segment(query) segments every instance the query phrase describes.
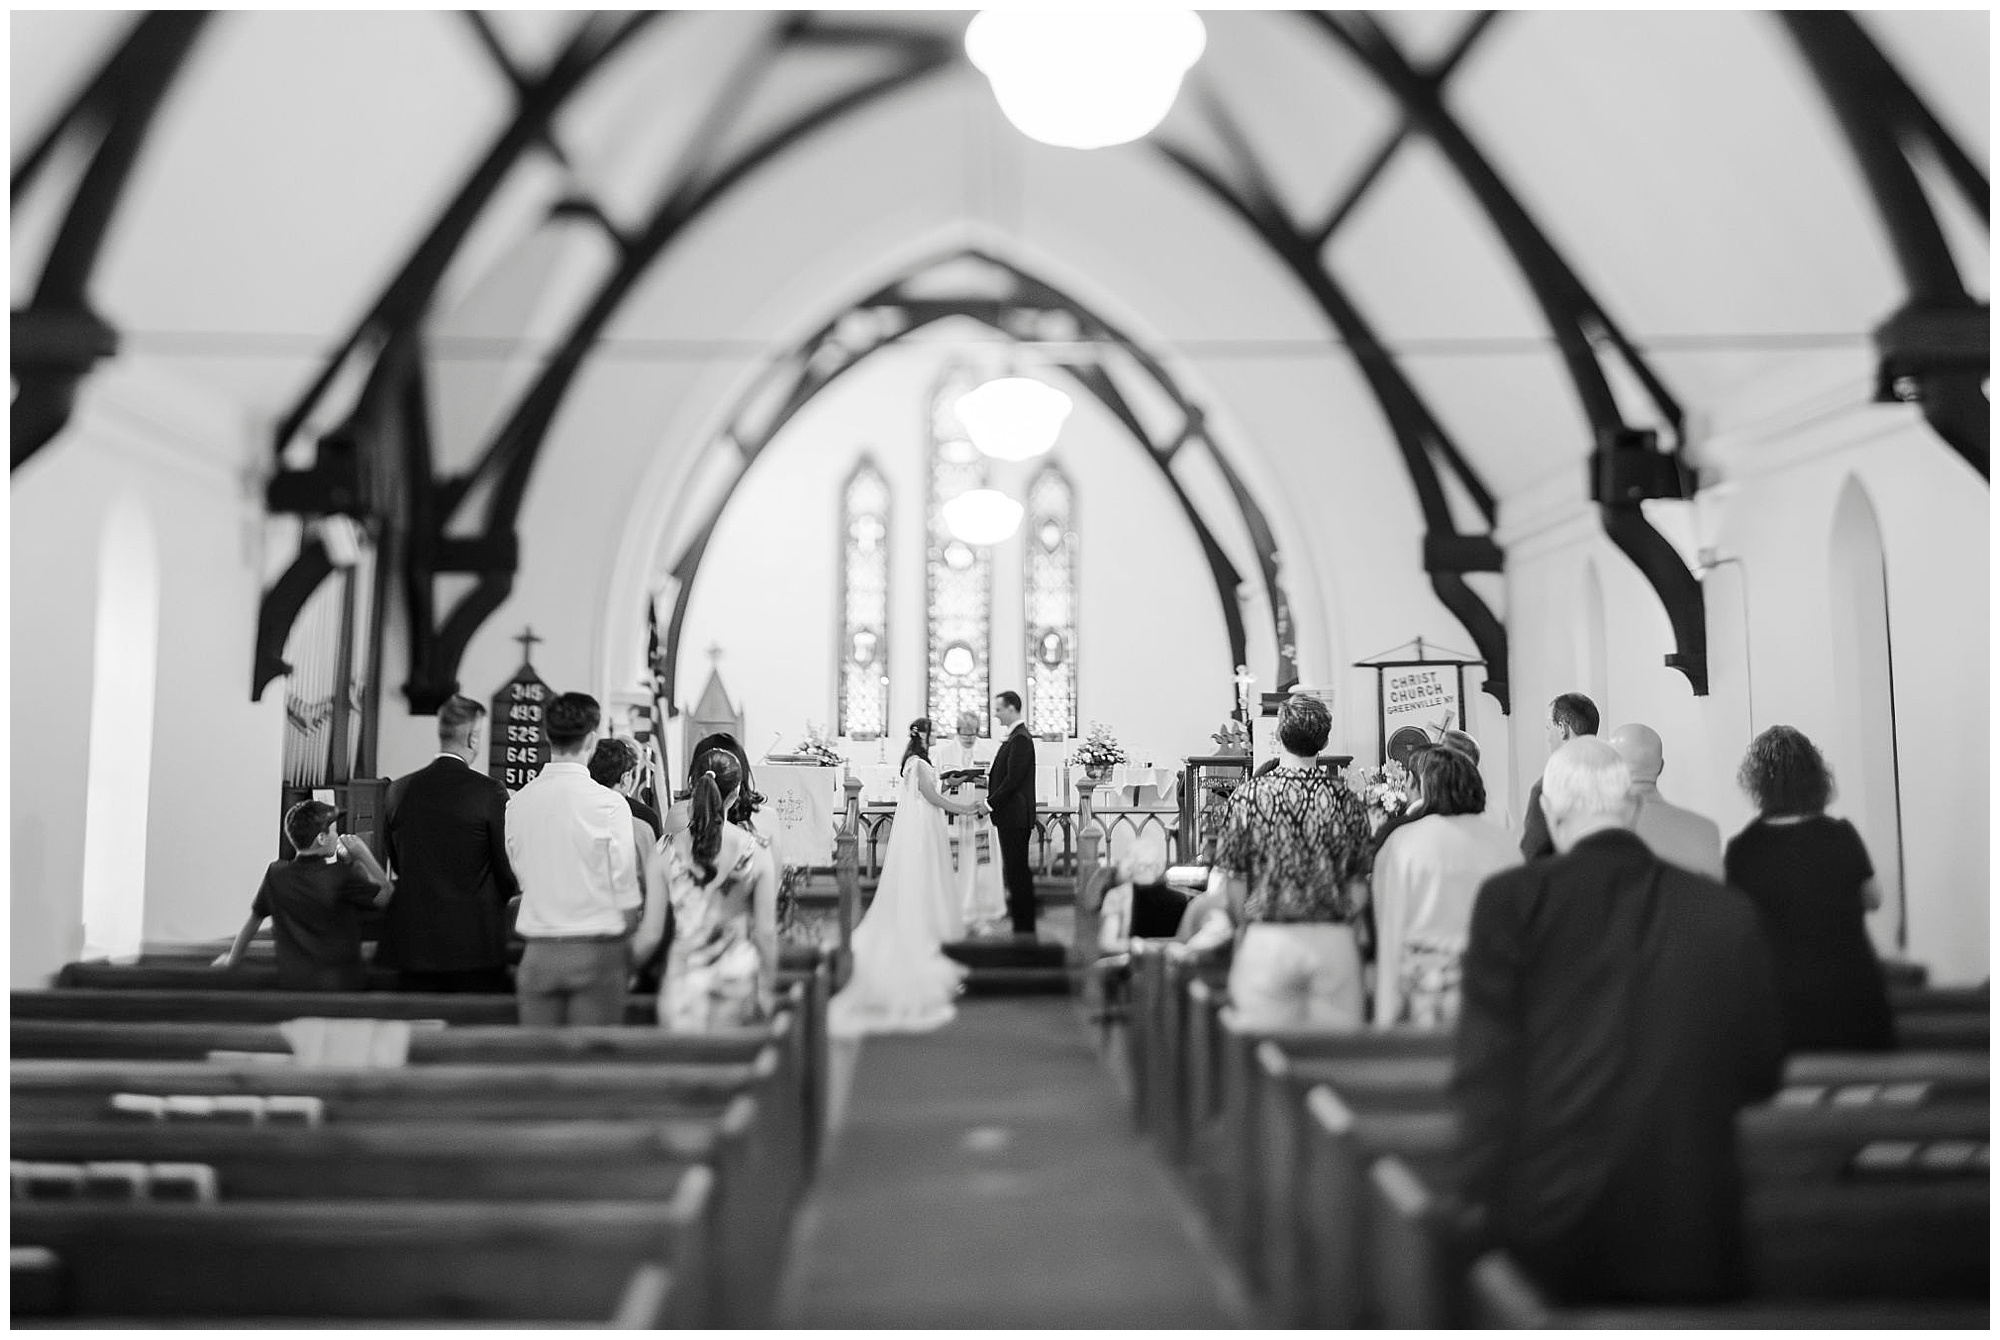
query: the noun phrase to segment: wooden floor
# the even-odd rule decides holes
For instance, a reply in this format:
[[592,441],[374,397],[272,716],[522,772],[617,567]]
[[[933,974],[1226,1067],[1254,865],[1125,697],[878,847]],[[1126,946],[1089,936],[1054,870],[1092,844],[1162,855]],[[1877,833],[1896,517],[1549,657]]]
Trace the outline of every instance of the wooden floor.
[[796,1231],[777,1325],[814,1328],[1233,1328],[1249,1324],[1244,1297],[1160,1163],[1138,1139],[1073,1001],[1059,997],[967,999],[954,1023],[930,1035],[870,1037],[834,1059],[834,1142]]

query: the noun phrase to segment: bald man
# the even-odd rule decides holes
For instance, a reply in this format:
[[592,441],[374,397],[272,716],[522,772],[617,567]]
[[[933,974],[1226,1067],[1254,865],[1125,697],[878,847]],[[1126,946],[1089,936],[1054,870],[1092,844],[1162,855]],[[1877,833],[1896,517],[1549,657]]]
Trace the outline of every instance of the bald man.
[[1659,734],[1643,724],[1635,723],[1618,726],[1606,740],[1626,764],[1632,776],[1631,796],[1639,803],[1633,829],[1657,857],[1688,871],[1725,883],[1722,845],[1718,825],[1697,813],[1670,803],[1659,794],[1657,780],[1663,769],[1663,746]]

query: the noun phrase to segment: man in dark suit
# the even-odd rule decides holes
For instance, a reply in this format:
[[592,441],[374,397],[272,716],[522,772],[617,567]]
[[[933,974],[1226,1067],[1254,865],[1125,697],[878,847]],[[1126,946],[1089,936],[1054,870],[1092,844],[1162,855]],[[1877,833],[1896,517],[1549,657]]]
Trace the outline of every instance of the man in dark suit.
[[1585,737],[1560,746],[1546,765],[1542,800],[1558,855],[1492,876],[1476,896],[1465,958],[1453,1091],[1461,1122],[1462,1191],[1500,1241],[1544,1287],[1563,1302],[1698,1302],[1738,1297],[1744,1288],[1742,1187],[1734,1131],[1738,1109],[1774,1093],[1782,1072],[1782,1042],[1775,993],[1754,910],[1743,893],[1658,860],[1633,832],[1629,771],[1609,744]]
[[440,752],[428,766],[393,781],[386,794],[384,827],[387,853],[398,878],[399,897],[390,906],[375,962],[400,969],[400,990],[507,993],[513,990],[507,971],[507,903],[521,892],[504,847],[507,789],[476,768],[484,709],[477,701],[456,694],[438,709]]
[[[1596,735],[1600,722],[1599,712],[1592,700],[1584,694],[1572,692],[1558,695],[1549,705],[1545,728],[1549,749],[1553,752],[1573,738]],[[1534,860],[1554,854],[1555,849],[1540,801],[1542,782],[1539,777],[1532,786],[1526,802],[1520,846],[1524,860]]]
[[994,697],[994,714],[1004,736],[990,769],[986,796],[1001,855],[1008,910],[1016,936],[1035,937],[1037,905],[1028,852],[1036,814],[1036,768],[1033,741],[1022,719],[1022,701],[1011,689]]

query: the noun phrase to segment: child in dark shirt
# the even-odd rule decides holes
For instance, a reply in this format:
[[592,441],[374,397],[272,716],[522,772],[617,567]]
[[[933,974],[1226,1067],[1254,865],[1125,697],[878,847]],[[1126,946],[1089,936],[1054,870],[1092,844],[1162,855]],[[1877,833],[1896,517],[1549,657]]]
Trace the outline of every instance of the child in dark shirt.
[[234,967],[267,917],[273,924],[280,988],[291,990],[358,991],[365,985],[366,968],[361,955],[360,909],[386,905],[394,883],[360,837],[338,833],[339,811],[321,801],[306,801],[287,814],[284,829],[296,852],[294,859],[269,865],[246,921],[229,950],[214,962],[219,969]]

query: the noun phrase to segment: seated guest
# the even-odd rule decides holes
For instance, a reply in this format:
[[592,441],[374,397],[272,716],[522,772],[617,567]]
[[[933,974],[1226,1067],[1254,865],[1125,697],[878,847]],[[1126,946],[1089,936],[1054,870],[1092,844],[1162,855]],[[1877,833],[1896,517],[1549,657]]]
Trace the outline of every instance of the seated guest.
[[1850,823],[1824,814],[1834,783],[1820,753],[1808,738],[1790,726],[1774,726],[1756,737],[1745,754],[1737,780],[1759,809],[1759,816],[1729,843],[1726,859],[1728,882],[1746,893],[1759,912],[1783,1014],[1786,1044],[1792,1050],[1867,1050],[1894,1048],[1895,1034],[1884,973],[1865,928],[1866,913],[1880,907],[1883,895],[1862,839]]
[[747,1025],[765,1017],[773,1006],[776,988],[778,871],[767,841],[726,820],[744,780],[739,760],[728,749],[711,749],[695,758],[689,825],[658,849],[652,883],[667,896],[649,900],[635,947],[642,954],[650,950],[664,923],[665,903],[670,905],[676,927],[658,997],[659,1025],[675,1031],[696,1032]]
[[1743,1193],[1736,1146],[1736,1112],[1774,1093],[1783,1067],[1776,996],[1754,909],[1740,892],[1661,861],[1631,831],[1630,772],[1606,742],[1577,738],[1554,750],[1544,774],[1541,803],[1558,855],[1496,874],[1478,892],[1466,953],[1452,1088],[1460,1120],[1461,1187],[1503,1245],[1551,1295],[1566,1303],[1690,1304],[1738,1297],[1744,1291]]
[[1175,939],[1190,897],[1164,882],[1168,864],[1165,839],[1157,829],[1148,828],[1142,833],[1117,867],[1118,882],[1107,891],[1099,911],[1099,946],[1105,954],[1122,953],[1132,938]]
[[1398,827],[1376,852],[1372,885],[1377,942],[1374,1024],[1381,1029],[1408,1022],[1431,1027],[1449,1025],[1458,1013],[1460,964],[1475,897],[1486,878],[1519,862],[1519,855],[1507,832],[1483,818],[1486,802],[1483,780],[1471,759],[1456,749],[1442,746],[1418,751],[1411,760],[1413,782],[1423,803],[1411,805],[1418,817]]
[[291,808],[283,825],[296,854],[292,860],[273,862],[267,869],[248,918],[229,949],[212,966],[226,969],[235,967],[266,918],[272,921],[280,989],[304,991],[360,991],[365,985],[367,970],[361,951],[360,909],[386,906],[395,885],[360,837],[338,833],[339,810],[321,801],[305,801]]
[[398,894],[388,908],[374,963],[398,969],[398,991],[512,993],[507,954],[508,904],[520,892],[503,844],[508,789],[479,768],[484,705],[456,694],[437,709],[439,752],[428,765],[391,782],[383,804],[384,853],[398,880]]
[[523,892],[516,927],[526,942],[515,980],[519,1015],[523,1026],[606,1025],[623,1023],[632,933],[638,924],[642,903],[631,813],[620,797],[593,781],[585,764],[596,744],[601,708],[590,695],[564,692],[547,704],[544,721],[551,747],[551,761],[508,802],[505,846]]
[[1360,1026],[1363,1012],[1361,965],[1354,924],[1365,904],[1371,844],[1365,807],[1340,778],[1316,766],[1331,731],[1329,709],[1317,698],[1294,694],[1279,710],[1277,735],[1283,755],[1275,771],[1244,781],[1227,799],[1208,888],[1227,897],[1230,920],[1242,929],[1231,967],[1227,993],[1249,1026]]
[[1659,793],[1657,780],[1663,769],[1663,744],[1657,733],[1643,724],[1633,723],[1617,727],[1606,740],[1626,763],[1633,777],[1633,795],[1638,807],[1634,830],[1655,854],[1672,864],[1721,882],[1725,876],[1719,826],[1701,815],[1668,802]]

